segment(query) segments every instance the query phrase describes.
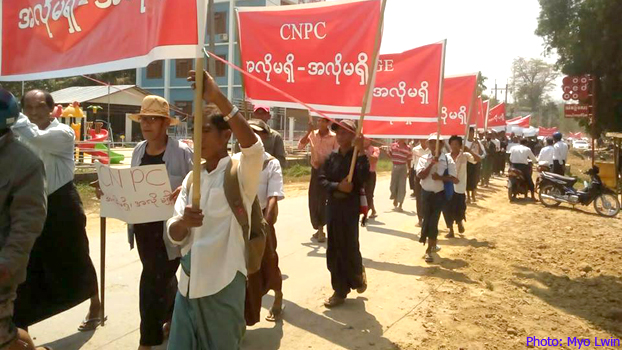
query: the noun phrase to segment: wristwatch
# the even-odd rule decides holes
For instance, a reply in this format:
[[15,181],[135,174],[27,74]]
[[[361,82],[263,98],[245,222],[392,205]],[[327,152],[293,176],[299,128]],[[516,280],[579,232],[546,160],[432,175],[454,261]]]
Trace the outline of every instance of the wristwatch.
[[234,116],[239,112],[239,111],[238,107],[234,105],[233,108],[229,114],[224,117],[224,121],[227,122]]

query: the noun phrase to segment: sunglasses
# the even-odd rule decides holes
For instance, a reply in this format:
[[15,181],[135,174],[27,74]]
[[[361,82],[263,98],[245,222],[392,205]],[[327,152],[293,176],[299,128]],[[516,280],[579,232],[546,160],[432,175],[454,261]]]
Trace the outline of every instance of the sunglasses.
[[144,122],[150,124],[158,120],[161,120],[165,118],[154,116],[142,116],[139,118],[140,122]]

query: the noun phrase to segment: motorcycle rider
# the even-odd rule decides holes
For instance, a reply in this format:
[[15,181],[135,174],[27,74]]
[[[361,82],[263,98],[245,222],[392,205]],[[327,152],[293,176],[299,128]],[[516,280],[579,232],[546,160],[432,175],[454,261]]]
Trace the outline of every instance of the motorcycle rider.
[[533,180],[531,174],[531,168],[529,164],[530,159],[533,163],[537,163],[537,159],[529,147],[527,147],[528,141],[527,139],[521,139],[520,144],[512,148],[510,155],[510,162],[512,167],[522,172],[527,182],[529,190],[530,190],[532,199],[535,200],[535,188]]
[[553,138],[547,136],[546,141],[547,146],[543,147],[538,156],[538,164],[548,166],[550,170],[553,167],[554,142]]
[[554,146],[553,161],[553,173],[563,176],[565,175],[565,168],[568,152],[568,145],[562,141],[562,135],[559,131],[553,134],[553,138],[555,142]]

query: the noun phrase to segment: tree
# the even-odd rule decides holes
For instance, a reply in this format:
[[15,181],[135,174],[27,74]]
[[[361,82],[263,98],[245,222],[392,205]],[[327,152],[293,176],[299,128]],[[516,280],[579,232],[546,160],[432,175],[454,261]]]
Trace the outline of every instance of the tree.
[[559,75],[554,66],[540,59],[526,59],[521,57],[514,60],[512,65],[514,93],[514,99],[519,107],[526,107],[533,113],[538,113],[546,102],[548,92],[553,89],[555,80]]
[[[591,74],[597,77],[596,112],[596,123],[597,135],[603,130],[622,130],[622,26],[620,26],[620,17],[622,13],[622,1],[602,0],[539,0],[541,8],[538,27],[536,34],[543,37],[548,53],[556,52],[559,57],[557,64],[564,74],[571,75]],[[583,126],[587,126],[587,121],[582,121]]]
[[480,72],[477,79],[477,94],[478,96],[482,96],[483,101],[484,100],[488,99],[488,96],[483,93],[487,90],[487,86],[485,85],[485,81],[489,79]]

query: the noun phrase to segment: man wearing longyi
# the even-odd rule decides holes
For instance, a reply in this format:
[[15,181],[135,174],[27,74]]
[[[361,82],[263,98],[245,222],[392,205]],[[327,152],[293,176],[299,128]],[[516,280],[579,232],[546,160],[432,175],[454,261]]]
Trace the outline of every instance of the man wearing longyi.
[[[246,214],[249,223],[253,203],[256,197],[264,159],[264,149],[262,143],[241,114],[222,93],[212,77],[201,71],[204,82],[203,99],[216,105],[222,114],[210,114],[205,117],[202,129],[202,142],[201,155],[206,161],[200,177],[200,210],[191,207],[192,172],[186,177],[174,209],[174,217],[168,221],[167,240],[181,248],[182,254],[179,289],[176,298],[168,350],[193,350],[238,349],[245,330],[245,319],[244,314],[247,270],[247,242],[249,233],[241,226],[236,215]],[[233,133],[240,144],[242,153],[238,161],[229,157],[227,145]],[[234,201],[227,189],[232,182],[238,188],[230,188],[237,197]],[[191,72],[189,80],[195,81],[195,72]],[[236,214],[232,210],[231,202],[236,204]]]

